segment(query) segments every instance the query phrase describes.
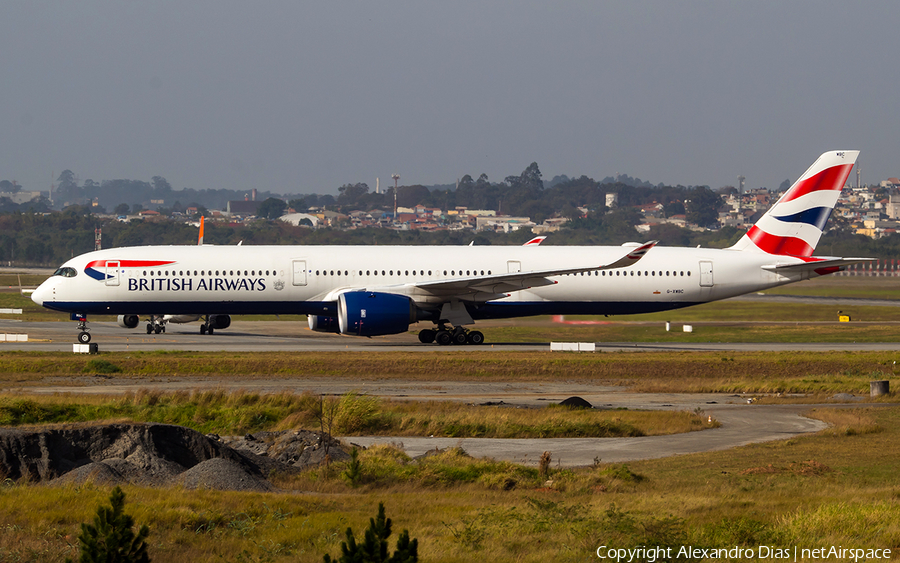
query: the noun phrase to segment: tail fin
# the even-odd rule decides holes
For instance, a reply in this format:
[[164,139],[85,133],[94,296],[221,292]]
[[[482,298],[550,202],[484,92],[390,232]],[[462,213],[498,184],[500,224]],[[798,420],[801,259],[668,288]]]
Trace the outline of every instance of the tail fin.
[[824,226],[830,216],[860,151],[831,151],[821,155],[815,162],[731,249],[763,252],[778,255],[811,256],[822,234]]
[[204,243],[204,216],[201,216],[199,227],[198,245],[203,245]]

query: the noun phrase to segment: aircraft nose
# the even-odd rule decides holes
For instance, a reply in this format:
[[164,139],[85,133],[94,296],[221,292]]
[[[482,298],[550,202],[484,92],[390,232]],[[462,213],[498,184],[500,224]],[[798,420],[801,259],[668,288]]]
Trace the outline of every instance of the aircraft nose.
[[41,284],[38,288],[33,291],[31,297],[32,301],[37,304],[42,306],[45,299],[48,294],[47,282]]

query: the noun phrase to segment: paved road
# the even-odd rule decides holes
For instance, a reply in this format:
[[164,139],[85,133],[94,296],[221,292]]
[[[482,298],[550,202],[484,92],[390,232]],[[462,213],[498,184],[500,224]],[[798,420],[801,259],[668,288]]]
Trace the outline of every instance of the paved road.
[[536,466],[544,450],[552,453],[553,465],[569,466],[590,466],[596,459],[605,462],[621,462],[727,449],[751,443],[785,439],[801,434],[820,430],[826,427],[825,423],[804,417],[799,414],[808,410],[810,406],[780,405],[778,406],[710,407],[703,411],[721,422],[720,428],[670,436],[658,436],[631,438],[580,438],[524,439],[519,440],[478,438],[415,438],[347,437],[342,439],[350,443],[367,446],[377,443],[397,443],[411,456],[420,455],[432,449],[458,446],[474,457],[488,457]]
[[[93,339],[103,352],[160,350],[195,351],[368,351],[372,352],[453,350],[522,351],[549,351],[549,343],[490,343],[476,348],[420,344],[414,334],[406,334],[367,338],[312,332],[301,322],[263,321],[235,321],[229,329],[217,331],[213,336],[199,334],[199,324],[169,325],[165,334],[147,335],[142,329],[126,330],[114,323],[91,321],[90,326]],[[854,351],[900,351],[900,342],[864,343],[653,343],[597,342],[597,351],[827,351],[831,350]],[[28,343],[0,342],[0,350],[71,351],[77,332],[74,322],[23,322],[3,318],[0,322],[0,333],[28,334]]]

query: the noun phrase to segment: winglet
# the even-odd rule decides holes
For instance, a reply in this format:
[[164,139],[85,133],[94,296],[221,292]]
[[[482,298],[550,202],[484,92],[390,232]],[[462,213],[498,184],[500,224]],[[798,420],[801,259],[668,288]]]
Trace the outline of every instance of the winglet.
[[620,268],[630,266],[638,262],[642,258],[643,258],[650,249],[657,245],[659,241],[649,241],[633,249],[623,257],[612,263],[598,268],[602,270]]

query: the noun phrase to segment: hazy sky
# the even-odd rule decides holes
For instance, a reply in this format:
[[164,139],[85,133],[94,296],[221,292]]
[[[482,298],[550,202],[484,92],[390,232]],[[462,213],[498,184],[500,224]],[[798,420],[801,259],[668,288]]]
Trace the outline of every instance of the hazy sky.
[[351,2],[195,0],[128,2],[7,0],[0,5],[0,179],[17,180],[28,189],[47,189],[52,175],[69,168],[83,180],[140,179],[162,175],[176,188],[257,188],[283,193],[334,193],[344,183],[390,184],[390,173],[401,173],[401,184],[451,183],[466,173],[499,181],[537,161],[546,181],[558,174],[603,177],[621,172],[655,183],[720,186],[734,185],[739,174],[747,176],[747,187],[776,187],[785,179],[795,180],[824,150],[860,149],[863,183],[900,175],[897,146],[900,138],[900,3],[890,0],[854,2],[794,1],[704,1],[538,2],[524,1],[424,2],[387,0]]

